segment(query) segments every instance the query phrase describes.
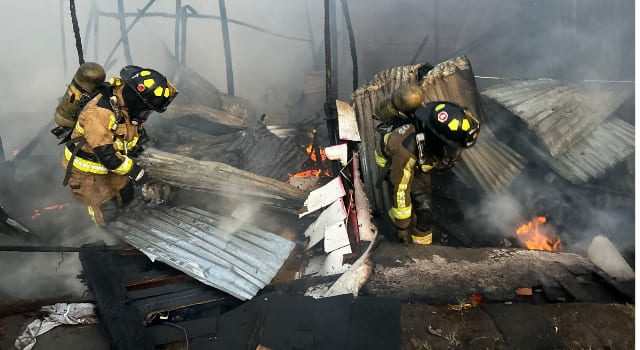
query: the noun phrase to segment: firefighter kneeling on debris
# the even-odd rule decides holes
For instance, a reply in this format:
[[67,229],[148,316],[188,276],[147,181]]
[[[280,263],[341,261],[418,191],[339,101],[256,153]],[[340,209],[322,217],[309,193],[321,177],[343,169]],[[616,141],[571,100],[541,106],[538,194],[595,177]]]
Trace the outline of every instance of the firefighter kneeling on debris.
[[431,198],[431,179],[430,172],[436,170],[450,169],[460,157],[463,149],[472,147],[476,142],[480,128],[479,120],[467,109],[451,102],[441,101],[425,103],[423,90],[417,85],[406,85],[399,88],[390,96],[384,99],[375,107],[374,118],[381,120],[378,130],[382,135],[380,144],[376,148],[376,161],[377,165],[390,171],[389,178],[392,188],[392,206],[388,214],[398,231],[398,238],[405,243],[428,245],[432,243],[432,226],[433,222]]
[[[163,113],[177,94],[175,87],[161,74],[157,71],[136,66],[126,66],[120,72],[120,78],[111,78],[108,83],[104,83],[104,71],[97,63],[85,63],[80,68],[56,112],[56,122],[60,125],[66,123],[71,137],[66,144],[62,161],[66,174],[63,185],[69,185],[75,199],[88,207],[89,213],[98,226],[104,226],[117,217],[121,209],[134,199],[134,184],[143,184],[148,177],[143,168],[133,160],[142,150],[141,140],[145,135],[142,125],[152,111]],[[64,111],[64,101],[69,106],[82,96],[88,99],[86,104],[73,111],[73,116],[60,115],[59,111]],[[82,83],[91,79],[102,82],[92,93],[88,87],[82,88]]]

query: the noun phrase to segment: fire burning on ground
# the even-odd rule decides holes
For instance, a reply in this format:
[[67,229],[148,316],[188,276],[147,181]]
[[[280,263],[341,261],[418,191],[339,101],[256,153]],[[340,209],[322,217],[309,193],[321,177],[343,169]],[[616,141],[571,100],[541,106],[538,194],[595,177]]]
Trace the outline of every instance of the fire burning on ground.
[[562,243],[554,229],[550,226],[545,224],[547,220],[546,216],[537,216],[529,222],[519,227],[516,231],[518,239],[529,249],[535,250],[558,251],[562,251]]
[[316,130],[315,129],[308,133],[310,140],[310,144],[305,148],[306,152],[309,156],[309,158],[303,166],[303,170],[294,174],[290,174],[290,177],[300,177],[304,178],[326,176],[331,176],[328,167],[327,157],[324,148],[316,144],[315,139]]

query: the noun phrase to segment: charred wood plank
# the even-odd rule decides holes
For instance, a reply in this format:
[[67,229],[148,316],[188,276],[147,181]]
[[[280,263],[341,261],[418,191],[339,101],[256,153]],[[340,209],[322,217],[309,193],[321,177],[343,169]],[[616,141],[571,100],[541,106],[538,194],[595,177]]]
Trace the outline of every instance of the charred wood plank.
[[249,200],[279,209],[290,211],[297,211],[302,205],[308,193],[285,183],[269,178],[257,175],[222,163],[210,161],[201,161],[153,149],[146,151],[139,159],[139,163],[149,172],[151,179],[176,187],[207,192],[229,198],[235,201],[242,199]]
[[221,92],[211,83],[191,69],[184,65],[179,65],[172,74],[172,83],[179,89],[179,96],[165,113],[170,113],[176,102],[183,102],[186,104],[196,104],[220,110],[222,109],[223,103],[221,96]]
[[96,300],[97,310],[101,320],[111,340],[111,349],[146,349],[153,350],[154,346],[147,334],[137,310],[131,305],[117,268],[113,261],[111,254],[106,252],[81,252],[79,257],[83,268],[82,278]]
[[193,104],[186,101],[182,101],[176,100],[167,111],[162,115],[167,118],[175,118],[190,115],[194,115],[199,116],[207,120],[225,125],[238,127],[245,126],[248,121],[244,118],[236,116],[226,111],[206,106]]
[[[302,170],[304,163],[310,158],[305,151],[289,138],[282,138],[278,137],[268,130],[264,124],[260,123],[256,123],[236,138],[219,160],[221,162],[232,165],[240,159],[240,161],[237,167],[256,174],[284,181],[288,178],[290,173],[294,173]],[[317,159],[321,159],[320,155],[317,155]]]

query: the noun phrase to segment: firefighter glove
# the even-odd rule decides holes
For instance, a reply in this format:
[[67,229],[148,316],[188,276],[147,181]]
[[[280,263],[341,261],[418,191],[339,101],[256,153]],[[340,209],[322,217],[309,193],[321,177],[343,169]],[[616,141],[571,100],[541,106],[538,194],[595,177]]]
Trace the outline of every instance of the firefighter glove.
[[138,143],[139,144],[136,144],[132,150],[128,151],[127,155],[134,158],[138,157],[144,150],[144,147]]
[[149,179],[144,169],[137,164],[134,164],[131,169],[131,170],[128,174],[130,181],[137,185],[141,185],[146,183]]

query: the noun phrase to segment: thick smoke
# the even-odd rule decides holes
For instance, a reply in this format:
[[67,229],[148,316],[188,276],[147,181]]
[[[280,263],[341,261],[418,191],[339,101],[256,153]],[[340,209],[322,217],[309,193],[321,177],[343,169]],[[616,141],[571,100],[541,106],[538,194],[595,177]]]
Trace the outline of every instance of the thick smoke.
[[[457,55],[467,55],[477,75],[511,78],[550,78],[566,80],[634,80],[634,2],[627,0],[606,1],[586,0],[541,1],[537,0],[491,0],[417,1],[349,0],[348,4],[357,47],[360,86],[379,71],[395,66],[408,65],[415,56],[417,62],[437,63]],[[0,37],[0,74],[3,80],[0,104],[0,134],[7,159],[30,142],[52,118],[54,109],[78,65],[67,1],[5,1],[0,4],[0,19],[5,29]],[[324,9],[321,1],[227,0],[228,18],[290,37],[308,39],[310,24],[313,42],[282,38],[234,23],[229,23],[235,94],[256,101],[268,97],[269,102],[285,106],[293,106],[300,97],[315,59],[324,67],[323,24]],[[4,277],[0,292],[11,297],[46,296],[48,288],[59,282],[54,294],[66,289],[81,290],[74,277],[79,267],[76,255],[68,254],[58,268],[59,254],[0,253],[0,260],[12,263],[1,264]],[[226,69],[220,21],[192,18],[188,20],[186,64],[226,93]],[[165,70],[170,68],[167,52],[173,55],[175,30],[173,18],[142,18],[128,34],[134,64]],[[93,26],[91,35],[85,35],[92,1],[76,1],[86,61],[102,63],[120,36],[119,22],[114,18],[100,17],[97,42]],[[40,167],[50,167],[51,176],[33,182],[48,188],[57,187],[61,190],[50,202],[38,196],[42,188],[33,188],[31,193],[13,194],[33,198],[33,204],[21,209],[26,219],[33,209],[72,200],[60,183],[62,172],[59,163],[61,148],[54,145],[53,137],[45,132],[48,144],[38,150]],[[511,197],[486,197],[476,209],[491,216],[497,232],[511,232],[510,227],[525,218]],[[339,97],[348,101],[352,83],[352,64],[341,1],[337,1],[338,56]],[[112,243],[107,235],[91,235],[77,228],[67,236],[54,232],[41,231],[46,243],[56,245],[75,245],[100,240]],[[219,15],[217,1],[181,1],[201,14]],[[115,76],[126,61],[121,47],[115,51],[115,64],[108,68],[107,76]],[[82,228],[87,219],[81,208],[75,207],[66,219]],[[148,11],[174,13],[175,2],[156,1]],[[125,1],[126,12],[134,12],[143,7],[148,1]],[[608,226],[616,229],[616,217],[594,209],[600,222],[615,221]],[[117,2],[97,2],[101,11],[116,13]],[[17,175],[24,179],[34,172],[20,167]],[[0,204],[8,208],[12,205],[8,196],[0,199]],[[427,34],[429,39],[421,50],[417,48]],[[481,88],[488,82],[479,78]],[[312,22],[307,23],[307,11]]]

